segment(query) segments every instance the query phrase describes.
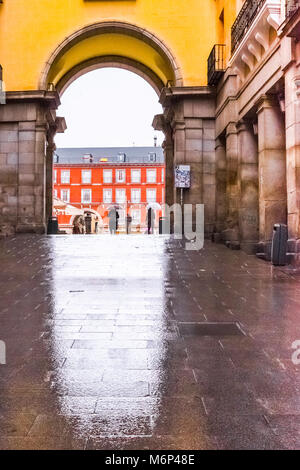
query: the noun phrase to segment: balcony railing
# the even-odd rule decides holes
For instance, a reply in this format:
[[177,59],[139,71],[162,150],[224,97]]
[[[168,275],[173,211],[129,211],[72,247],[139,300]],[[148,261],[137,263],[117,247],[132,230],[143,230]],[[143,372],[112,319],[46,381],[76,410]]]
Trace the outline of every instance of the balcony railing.
[[290,18],[292,16],[296,13],[296,11],[300,9],[300,4],[299,0],[286,0],[286,18]]
[[[250,27],[258,13],[263,6],[267,0],[246,0],[243,6],[232,27],[231,34],[231,48],[232,54],[240,43],[247,31]],[[294,1],[297,2],[297,0]]]
[[225,44],[215,44],[209,56],[208,61],[208,85],[216,85],[225,71]]

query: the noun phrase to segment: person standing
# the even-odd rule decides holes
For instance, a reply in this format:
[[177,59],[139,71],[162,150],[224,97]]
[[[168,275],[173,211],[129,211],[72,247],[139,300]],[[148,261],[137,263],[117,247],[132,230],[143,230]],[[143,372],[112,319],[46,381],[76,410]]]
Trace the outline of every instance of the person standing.
[[132,220],[132,216],[128,213],[126,217],[126,233],[129,234],[131,233],[131,226]]
[[155,215],[154,210],[150,207],[147,212],[147,229],[148,235],[152,233],[153,235],[154,231]]
[[109,222],[109,228],[110,234],[115,234],[118,228],[118,221],[119,215],[116,209],[117,208],[111,208],[108,214]]

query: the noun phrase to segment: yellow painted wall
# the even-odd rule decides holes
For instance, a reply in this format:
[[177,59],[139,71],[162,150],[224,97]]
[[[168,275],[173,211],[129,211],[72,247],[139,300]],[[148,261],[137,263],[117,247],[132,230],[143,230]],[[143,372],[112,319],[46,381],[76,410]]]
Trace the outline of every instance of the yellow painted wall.
[[[235,20],[237,15],[241,8],[245,0],[215,0],[216,8],[216,18],[217,38],[217,42],[222,43],[226,45],[226,57],[228,61],[231,54],[231,28]],[[223,9],[224,23],[224,30],[222,31],[221,21],[219,19]]]
[[[146,29],[154,34],[165,43],[175,57],[182,73],[183,82],[185,86],[207,85],[207,59],[213,45],[218,42],[220,33],[217,21],[221,7],[225,9],[225,28],[224,37],[230,49],[230,39],[229,32],[240,0],[63,0],[5,0],[0,7],[0,62],[3,67],[3,75],[7,91],[24,90],[33,90],[37,89],[45,64],[58,45],[68,36],[85,26],[98,22],[112,20],[128,22]],[[142,44],[134,43],[132,38],[119,37],[96,38],[78,46],[64,58],[52,74],[51,81],[57,81],[78,60],[90,59],[93,55],[112,54],[126,55],[141,61],[148,66],[165,82],[169,73],[155,56],[156,52],[149,47]]]

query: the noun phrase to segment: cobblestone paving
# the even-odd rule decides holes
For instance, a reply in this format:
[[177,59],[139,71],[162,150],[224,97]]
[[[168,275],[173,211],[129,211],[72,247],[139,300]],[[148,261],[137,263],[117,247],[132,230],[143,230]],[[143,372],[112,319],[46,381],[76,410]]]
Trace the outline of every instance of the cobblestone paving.
[[[41,237],[28,235],[0,241],[0,339],[6,343],[6,365],[0,365],[0,449],[7,449],[271,449],[300,448],[300,367],[292,363],[292,343],[300,337],[300,276],[295,272],[281,269],[225,247],[208,243],[203,251],[197,252],[184,250],[179,242],[151,236],[71,236]],[[204,336],[183,328],[183,324],[195,322],[238,322],[245,334],[231,335],[221,333]]]

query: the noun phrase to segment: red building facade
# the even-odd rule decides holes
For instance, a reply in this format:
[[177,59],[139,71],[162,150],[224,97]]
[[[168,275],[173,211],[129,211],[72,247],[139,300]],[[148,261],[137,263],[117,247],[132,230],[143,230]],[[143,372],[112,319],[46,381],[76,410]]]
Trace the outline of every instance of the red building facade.
[[[155,224],[157,228],[162,205],[165,199],[165,168],[162,149],[158,147],[139,148],[135,147],[123,149],[57,149],[56,160],[54,164],[54,200],[59,200],[58,208],[54,203],[54,213],[58,218],[60,230],[70,233],[74,232],[74,225],[82,213],[83,218],[89,221],[90,228],[85,225],[85,231],[93,233],[108,232],[108,212],[111,207],[116,207],[119,215],[119,232],[126,231],[126,218],[129,214],[132,219],[132,230],[139,232],[145,229],[147,222],[147,211],[149,207],[153,208],[155,215]],[[63,208],[62,202],[67,205]]]

